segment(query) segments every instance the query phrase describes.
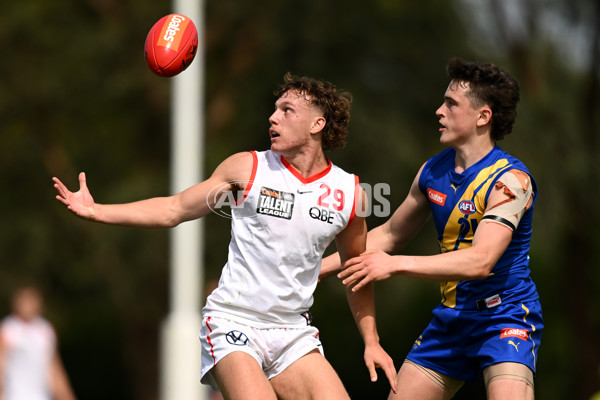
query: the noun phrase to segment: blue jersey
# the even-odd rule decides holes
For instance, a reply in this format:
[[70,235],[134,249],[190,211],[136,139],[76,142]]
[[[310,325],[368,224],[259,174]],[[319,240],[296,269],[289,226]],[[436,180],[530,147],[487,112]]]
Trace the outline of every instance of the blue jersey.
[[[463,381],[476,379],[483,368],[500,362],[516,362],[528,366],[534,373],[543,327],[541,308],[535,284],[530,278],[529,259],[533,206],[537,196],[537,188],[532,177],[533,193],[533,203],[521,219],[506,250],[485,279],[441,283],[442,303],[433,310],[433,319],[416,341],[407,358],[418,364]],[[524,171],[531,176],[524,164],[495,146],[487,155],[460,174],[455,171],[455,150],[448,149],[430,159],[423,168],[419,181],[420,190],[428,197],[438,236],[441,253],[472,247],[473,237],[485,211],[491,190],[503,173],[513,169]]]
[[[438,235],[438,242],[442,253],[470,247],[476,230],[484,214],[490,193],[500,176],[511,169],[518,169],[531,175],[523,163],[502,150],[499,146],[495,146],[487,155],[461,173],[455,172],[455,150],[448,149],[431,158],[423,168],[419,181],[419,188],[428,198]],[[535,182],[532,177],[534,203],[524,214],[505,252],[485,279],[441,283],[442,304],[448,307],[463,310],[477,309],[477,301],[492,297],[501,299],[502,303],[526,302],[539,299],[536,288],[530,277],[529,258],[533,208],[537,194]]]

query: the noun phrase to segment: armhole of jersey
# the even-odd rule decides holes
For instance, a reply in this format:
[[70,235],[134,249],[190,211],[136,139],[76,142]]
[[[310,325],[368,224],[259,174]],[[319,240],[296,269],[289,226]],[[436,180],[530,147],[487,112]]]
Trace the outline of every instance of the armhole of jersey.
[[250,155],[251,153],[253,157],[253,163],[251,175],[247,186],[243,194],[242,198],[237,201],[236,199],[236,205],[241,205],[245,200],[249,193],[252,188],[255,178],[257,170],[258,165],[258,161],[256,151],[250,151]]
[[429,168],[429,165],[431,161],[431,159],[427,161],[426,161],[421,170],[421,171],[418,182],[418,186],[421,192],[427,197],[427,191],[425,183],[425,177]]
[[526,211],[532,210],[535,203],[537,196],[537,184],[535,180],[529,171],[524,171],[527,172],[530,178],[531,182],[532,186],[533,184],[532,190],[533,188],[533,201],[529,210]]
[[354,218],[356,214],[356,210],[359,191],[360,190],[359,181],[359,177],[356,175],[354,175],[355,181],[354,195],[353,204],[351,212],[348,223],[347,223],[346,227],[350,225]]

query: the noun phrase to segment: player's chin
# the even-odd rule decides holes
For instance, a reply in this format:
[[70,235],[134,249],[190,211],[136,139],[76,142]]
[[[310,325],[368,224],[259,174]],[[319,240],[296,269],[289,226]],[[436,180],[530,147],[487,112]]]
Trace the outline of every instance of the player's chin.
[[285,146],[283,146],[275,141],[272,141],[271,144],[270,150],[275,153],[280,154],[284,153],[286,149],[285,150]]
[[279,154],[286,157],[290,156],[295,153],[301,149],[301,145],[299,145],[293,142],[287,141],[281,141],[283,140],[278,138],[271,141],[271,146],[270,148],[272,152]]
[[442,133],[440,136],[439,140],[440,144],[447,146],[450,146],[452,143],[452,141],[449,135]]

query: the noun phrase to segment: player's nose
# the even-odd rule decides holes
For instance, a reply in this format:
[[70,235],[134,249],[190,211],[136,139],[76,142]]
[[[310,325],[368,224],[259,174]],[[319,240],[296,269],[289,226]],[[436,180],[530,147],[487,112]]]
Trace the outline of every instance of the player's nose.
[[278,110],[275,110],[268,119],[270,124],[272,125],[276,124],[278,119]]

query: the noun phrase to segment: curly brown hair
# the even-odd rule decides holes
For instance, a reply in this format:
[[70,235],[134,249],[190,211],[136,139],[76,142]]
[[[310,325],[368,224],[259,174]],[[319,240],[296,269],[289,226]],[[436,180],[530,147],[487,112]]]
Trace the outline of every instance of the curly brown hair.
[[453,58],[448,61],[447,68],[447,75],[452,81],[468,83],[469,87],[467,95],[475,106],[488,105],[492,111],[492,122],[491,137],[496,141],[500,140],[510,133],[516,118],[516,108],[520,98],[518,82],[507,72],[491,63],[467,62],[457,58]]
[[324,150],[333,150],[345,146],[345,142],[348,135],[348,126],[350,118],[350,112],[352,97],[350,93],[345,91],[338,92],[336,88],[332,83],[308,77],[297,77],[288,72],[284,77],[284,83],[273,93],[278,99],[287,92],[292,91],[308,95],[312,104],[321,110],[326,121],[322,134],[322,146]]

